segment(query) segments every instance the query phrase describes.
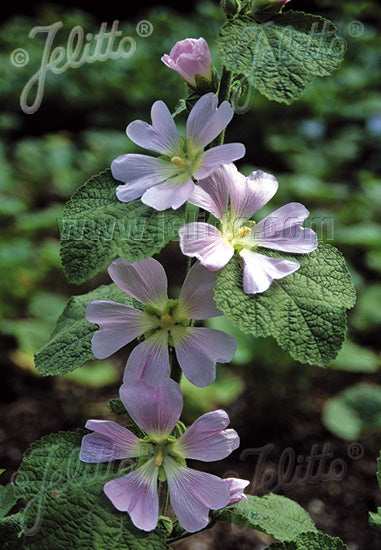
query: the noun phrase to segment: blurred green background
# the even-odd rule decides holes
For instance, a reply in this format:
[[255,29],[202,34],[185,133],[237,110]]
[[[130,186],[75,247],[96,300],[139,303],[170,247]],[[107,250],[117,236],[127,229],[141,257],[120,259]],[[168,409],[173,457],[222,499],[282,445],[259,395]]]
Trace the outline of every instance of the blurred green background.
[[[125,135],[125,126],[137,117],[149,121],[149,110],[154,100],[163,99],[172,110],[186,91],[182,80],[159,60],[179,39],[204,36],[218,67],[214,39],[224,18],[217,2],[201,2],[179,6],[145,4],[124,10],[94,12],[89,5],[84,8],[37,3],[28,15],[9,14],[0,26],[0,220],[0,305],[1,359],[5,382],[3,411],[9,410],[10,397],[21,400],[31,386],[42,398],[52,392],[64,410],[62,427],[70,426],[90,413],[104,414],[104,401],[117,392],[124,357],[89,365],[59,380],[41,380],[34,371],[33,354],[45,343],[68,297],[91,289],[108,280],[103,274],[79,288],[66,283],[60,264],[58,219],[69,196],[90,176],[107,167],[117,155],[135,150]],[[222,318],[211,321],[209,325],[232,332],[240,346],[231,367],[220,367],[216,384],[201,391],[184,382],[187,420],[216,406],[231,406],[244,430],[246,405],[254,395],[260,444],[277,430],[281,433],[288,421],[281,403],[286,403],[290,414],[309,414],[312,405],[325,430],[344,440],[364,438],[370,455],[375,458],[381,445],[381,379],[380,372],[381,286],[381,88],[381,8],[377,1],[318,0],[307,2],[294,0],[292,7],[325,16],[333,21],[346,44],[345,62],[332,77],[313,81],[299,100],[290,106],[274,103],[254,92],[248,113],[236,115],[227,132],[227,141],[243,141],[248,155],[238,164],[245,173],[257,168],[273,173],[281,183],[279,191],[269,206],[269,211],[291,201],[303,202],[311,212],[310,221],[321,239],[339,248],[345,255],[358,292],[358,303],[349,315],[349,333],[342,351],[327,371],[297,364],[278,348],[273,339],[256,339],[239,333]],[[38,111],[30,116],[21,111],[18,100],[25,83],[40,67],[44,37],[27,38],[32,27],[63,21],[54,45],[65,45],[69,31],[77,24],[95,35],[102,21],[108,21],[109,30],[114,19],[120,19],[119,30],[136,40],[136,52],[131,58],[97,62],[47,76],[42,104]],[[30,62],[19,69],[10,63],[10,53],[20,47],[27,49]],[[138,37],[135,25],[144,18],[154,26],[150,37]],[[176,242],[161,257],[171,267],[180,253]],[[26,441],[22,439],[11,457],[6,451],[3,459],[8,465],[18,461]],[[27,377],[25,386],[14,381],[23,376]],[[243,430],[242,441],[250,440]],[[235,403],[247,403],[239,409]],[[41,424],[41,433],[49,429]]]

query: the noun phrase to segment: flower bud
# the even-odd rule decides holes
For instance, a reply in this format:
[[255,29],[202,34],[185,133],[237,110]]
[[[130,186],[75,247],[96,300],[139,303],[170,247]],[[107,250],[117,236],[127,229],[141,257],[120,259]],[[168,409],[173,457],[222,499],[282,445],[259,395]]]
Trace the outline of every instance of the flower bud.
[[204,80],[212,82],[212,63],[211,56],[207,42],[202,38],[196,39],[188,38],[176,43],[172,49],[169,55],[165,54],[161,59],[164,64],[178,72],[187,83],[194,88],[197,89],[196,75],[200,75]]
[[241,5],[240,0],[221,0],[220,4],[223,10],[228,17],[232,17],[237,14],[240,10],[241,9]]
[[270,19],[281,12],[286,3],[287,3],[291,0],[253,0],[251,8],[251,15],[259,22],[264,22]]

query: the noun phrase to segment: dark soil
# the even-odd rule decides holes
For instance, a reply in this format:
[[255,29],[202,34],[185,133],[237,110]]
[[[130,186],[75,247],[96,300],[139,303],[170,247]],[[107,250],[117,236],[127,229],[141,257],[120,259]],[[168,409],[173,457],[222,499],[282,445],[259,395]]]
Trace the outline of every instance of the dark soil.
[[[327,398],[349,385],[367,378],[363,376],[312,369],[309,387],[304,393],[289,386],[278,402],[268,401],[263,392],[263,380],[250,378],[245,393],[229,410],[232,425],[240,434],[242,446],[228,459],[219,463],[194,465],[223,477],[238,476],[252,481],[247,492],[258,495],[273,492],[292,498],[309,511],[318,528],[331,535],[341,537],[352,550],[381,550],[381,533],[368,525],[368,511],[375,511],[381,504],[381,494],[376,477],[376,461],[381,445],[380,433],[355,442],[338,439],[326,430],[320,420],[322,406]],[[8,355],[10,342],[3,341],[0,363],[1,386],[0,466],[7,469],[1,478],[2,484],[14,478],[23,453],[33,441],[48,433],[73,429],[83,426],[87,418],[113,417],[107,414],[105,403],[117,394],[118,388],[114,387],[98,390],[81,387],[61,378],[41,378],[12,364]],[[271,542],[270,537],[246,529],[220,524],[210,530],[175,544],[176,550],[207,550],[224,548],[224,550],[260,550]]]

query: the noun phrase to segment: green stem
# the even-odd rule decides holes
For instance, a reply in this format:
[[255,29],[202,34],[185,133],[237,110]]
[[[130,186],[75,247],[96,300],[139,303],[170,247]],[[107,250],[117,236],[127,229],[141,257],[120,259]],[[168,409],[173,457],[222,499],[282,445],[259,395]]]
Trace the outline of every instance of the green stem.
[[216,521],[212,519],[208,525],[195,533],[191,533],[186,531],[182,532],[184,533],[174,538],[169,538],[167,542],[170,544],[187,538],[193,535],[201,533],[212,528],[216,523]]
[[164,495],[163,500],[162,511],[162,515],[165,516],[167,511],[169,500],[169,496],[168,483],[166,482],[162,482],[163,489]]
[[179,384],[180,384],[182,375],[182,370],[177,360],[174,350],[171,350],[171,369],[170,376],[173,380]]
[[[222,71],[219,88],[218,95],[218,100],[219,106],[224,100],[230,101],[231,91],[232,75],[231,71],[227,70],[225,66],[223,66]],[[212,147],[224,144],[225,128],[213,142]]]

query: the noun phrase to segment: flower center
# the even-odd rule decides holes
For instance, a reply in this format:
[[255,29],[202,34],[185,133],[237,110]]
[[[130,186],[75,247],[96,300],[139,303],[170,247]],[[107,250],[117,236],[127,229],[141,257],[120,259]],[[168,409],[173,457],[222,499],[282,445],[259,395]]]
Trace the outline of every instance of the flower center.
[[169,327],[173,325],[173,320],[171,316],[167,313],[165,314],[163,314],[160,318],[160,320],[164,326],[165,327]]
[[175,156],[171,158],[171,162],[178,167],[185,171],[189,170],[191,164],[189,160],[188,159],[177,156]]
[[[229,216],[221,221],[221,232],[222,236],[227,242],[233,246],[235,250],[240,251],[245,248],[250,249],[256,248],[257,244],[254,239],[252,232],[255,222],[251,220],[242,222],[242,219],[237,218],[232,220]],[[242,225],[238,225],[240,221]]]

